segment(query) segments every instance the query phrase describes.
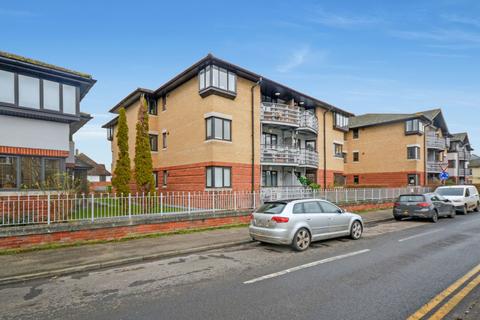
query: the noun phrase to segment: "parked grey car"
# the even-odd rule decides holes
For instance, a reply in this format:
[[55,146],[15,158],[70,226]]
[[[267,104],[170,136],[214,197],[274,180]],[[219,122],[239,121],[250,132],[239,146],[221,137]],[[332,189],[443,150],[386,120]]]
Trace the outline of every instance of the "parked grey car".
[[393,213],[395,219],[400,220],[407,217],[418,218],[425,218],[429,219],[433,222],[437,222],[439,217],[447,217],[454,218],[456,213],[455,207],[451,201],[435,193],[428,193],[426,194],[410,194],[400,195],[398,199],[394,204]]
[[301,200],[288,200],[267,202],[252,214],[249,230],[251,238],[256,241],[278,244],[287,244],[292,246],[295,250],[300,251],[306,250],[312,241],[344,236],[349,236],[355,240],[361,237],[363,230],[363,222],[361,216],[347,212],[328,201],[315,199],[303,199]]

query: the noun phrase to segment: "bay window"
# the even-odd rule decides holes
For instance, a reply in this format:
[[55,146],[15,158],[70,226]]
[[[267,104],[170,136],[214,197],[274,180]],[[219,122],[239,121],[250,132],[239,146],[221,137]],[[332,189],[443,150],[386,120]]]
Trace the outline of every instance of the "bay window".
[[36,109],[40,108],[40,79],[23,75],[19,75],[18,77],[19,105],[23,107],[32,108],[36,108]]
[[15,102],[15,77],[14,73],[1,70],[0,71],[0,102],[6,102],[4,103],[14,104]]
[[76,114],[76,100],[77,102],[76,95],[76,87],[64,84],[63,87],[63,112],[66,113],[72,114]]
[[422,122],[418,119],[415,119],[411,120],[407,120],[406,122],[405,129],[406,133],[423,133],[424,131],[424,126]]
[[10,156],[0,156],[0,189],[15,189],[17,185],[17,158]]
[[206,123],[206,140],[210,140],[214,139],[219,140],[231,141],[231,120],[215,117],[209,117],[205,119]]
[[333,115],[334,115],[334,127],[343,130],[348,130],[349,120],[348,116],[345,115],[340,113],[335,112]]
[[215,65],[210,65],[199,71],[199,90],[201,91],[212,87],[216,88],[233,93],[237,92],[236,91],[236,74],[223,68],[219,67]]
[[44,109],[59,111],[60,109],[60,84],[56,82],[45,80],[43,80],[43,105]]

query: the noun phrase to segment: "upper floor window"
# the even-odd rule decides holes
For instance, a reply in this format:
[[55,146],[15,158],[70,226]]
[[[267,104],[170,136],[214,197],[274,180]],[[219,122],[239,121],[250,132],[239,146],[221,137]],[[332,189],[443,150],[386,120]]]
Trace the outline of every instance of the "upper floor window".
[[359,162],[359,152],[357,151],[352,153],[353,157],[353,162]]
[[43,97],[44,101],[43,105],[44,109],[54,110],[55,111],[59,111],[60,109],[60,84],[56,82],[45,80],[43,80]]
[[334,143],[334,156],[339,158],[343,158],[343,146],[342,144]]
[[112,127],[108,127],[107,130],[107,140],[112,141],[113,141],[114,132],[114,128]]
[[201,91],[210,87],[214,87],[216,88],[234,93],[236,92],[236,74],[232,72],[214,65],[210,65],[199,71],[199,90]]
[[163,132],[162,135],[162,148],[165,149],[167,148],[167,132]]
[[407,120],[405,129],[406,133],[423,133],[424,131],[424,126],[422,122],[418,119],[414,119],[412,120]]
[[210,140],[213,139],[231,141],[231,120],[214,117],[210,117],[205,119],[206,123],[206,140]]
[[154,134],[149,134],[150,150],[153,151],[158,151],[158,135]]
[[66,113],[72,114],[76,114],[76,100],[77,102],[76,93],[76,87],[64,84],[62,90],[63,88],[63,112]]
[[269,148],[275,149],[277,146],[278,137],[276,134],[264,133],[262,135],[262,141],[263,145]]
[[416,146],[409,146],[411,147],[407,147],[407,159],[420,159],[420,147]]
[[334,112],[334,127],[337,128],[344,130],[347,130],[348,128],[349,123],[349,119],[346,115],[339,113]]
[[356,128],[352,130],[353,138],[354,139],[358,139],[359,137],[359,130],[360,129]]
[[158,111],[157,108],[157,100],[155,99],[149,99],[148,102],[148,113],[151,115],[157,115]]
[[6,102],[4,103],[14,104],[15,102],[15,77],[14,73],[1,70],[0,71],[0,102]]
[[19,90],[18,88],[19,96],[19,100],[18,104],[23,107],[32,108],[36,108],[36,109],[40,108],[40,81],[38,78],[28,77],[30,76],[18,75],[18,82]]

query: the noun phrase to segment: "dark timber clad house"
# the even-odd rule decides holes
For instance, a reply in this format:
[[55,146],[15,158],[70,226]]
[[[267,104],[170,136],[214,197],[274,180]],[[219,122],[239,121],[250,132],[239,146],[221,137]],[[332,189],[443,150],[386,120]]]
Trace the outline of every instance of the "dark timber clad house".
[[75,169],[73,134],[91,119],[90,115],[80,112],[80,102],[85,96],[96,81],[89,75],[70,70],[12,54],[0,52],[0,191],[33,190],[44,188],[50,188],[54,185],[53,180],[68,171],[73,173]]

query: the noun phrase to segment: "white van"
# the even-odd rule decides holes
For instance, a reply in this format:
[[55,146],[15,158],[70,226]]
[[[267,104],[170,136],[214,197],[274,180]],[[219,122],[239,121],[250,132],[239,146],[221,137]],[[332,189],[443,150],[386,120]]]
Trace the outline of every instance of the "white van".
[[470,209],[471,210],[478,212],[480,207],[480,199],[478,190],[475,186],[467,185],[457,185],[453,186],[444,186],[438,187],[434,192],[450,200],[455,207],[457,211],[461,211],[466,215]]

